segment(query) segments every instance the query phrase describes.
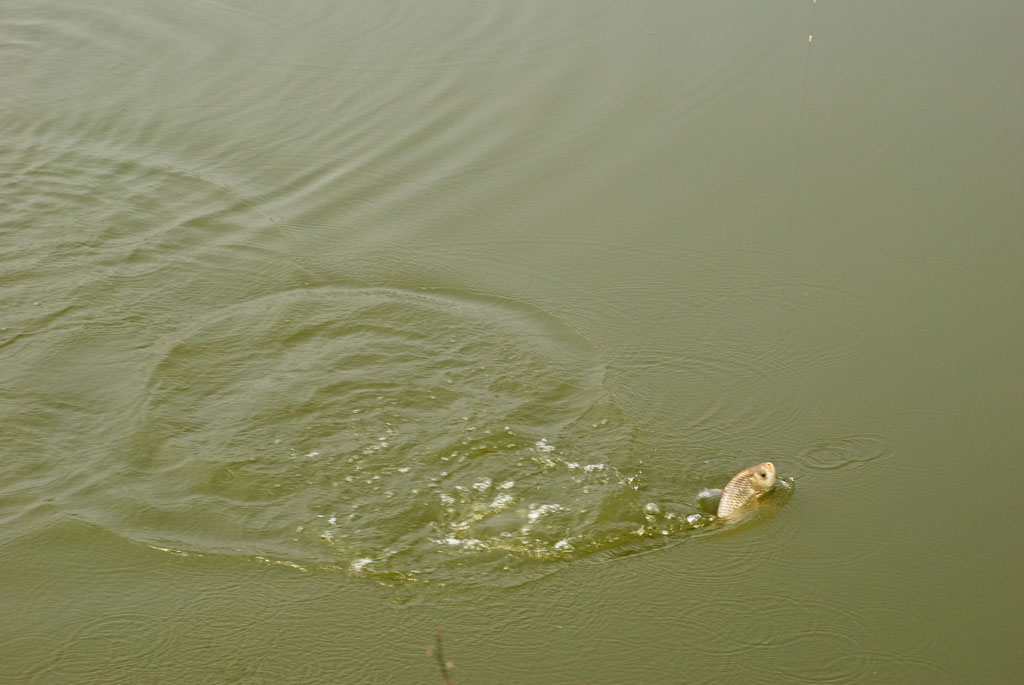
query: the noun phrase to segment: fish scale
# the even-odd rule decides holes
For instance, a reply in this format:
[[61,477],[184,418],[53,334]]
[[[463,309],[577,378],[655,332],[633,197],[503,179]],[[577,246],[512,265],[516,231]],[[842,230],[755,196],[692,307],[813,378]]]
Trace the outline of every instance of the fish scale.
[[759,497],[772,488],[775,482],[775,466],[770,462],[765,462],[756,466],[744,469],[731,479],[724,489],[719,505],[717,515],[722,518],[730,516],[744,507],[753,500]]

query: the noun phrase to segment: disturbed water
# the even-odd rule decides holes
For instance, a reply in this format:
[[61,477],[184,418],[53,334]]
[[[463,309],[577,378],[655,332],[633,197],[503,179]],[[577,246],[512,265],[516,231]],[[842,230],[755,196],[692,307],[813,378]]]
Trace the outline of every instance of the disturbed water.
[[[580,336],[550,316],[501,299],[381,288],[335,287],[284,292],[218,311],[174,336],[147,372],[139,420],[126,439],[134,473],[130,483],[114,482],[100,499],[132,515],[103,522],[150,543],[192,551],[266,556],[298,563],[337,563],[360,575],[470,581],[521,559],[558,558],[637,528],[635,500],[639,470],[628,425],[603,386],[603,369],[596,354]],[[152,527],[139,527],[135,502],[144,504]],[[199,513],[212,522],[196,532],[187,523]],[[522,583],[523,570],[511,575]]]
[[151,345],[147,364],[121,392],[133,411],[114,415],[104,428],[103,453],[59,473],[69,484],[63,498],[74,515],[159,549],[181,553],[242,555],[298,567],[320,565],[381,579],[488,585],[520,584],[558,567],[534,562],[563,560],[645,538],[662,538],[711,524],[715,519],[689,503],[647,501],[656,489],[645,483],[631,425],[604,385],[606,370],[595,348],[553,316],[511,301],[433,291],[338,286],[294,289],[219,309]]
[[[0,106],[0,584],[0,682],[442,682],[425,650],[440,627],[459,682],[1009,682],[1018,679],[1022,514],[1014,507],[1022,449],[1024,183],[1019,3],[694,2],[629,5],[596,2],[110,3],[8,2],[0,18],[4,93]],[[765,459],[779,467],[779,486],[744,518],[727,526],[697,506],[698,493]]]

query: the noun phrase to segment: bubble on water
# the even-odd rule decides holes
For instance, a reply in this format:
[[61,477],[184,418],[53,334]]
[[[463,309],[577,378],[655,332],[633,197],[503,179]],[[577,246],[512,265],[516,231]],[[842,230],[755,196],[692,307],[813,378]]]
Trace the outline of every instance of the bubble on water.
[[648,502],[644,507],[644,511],[648,514],[652,515],[656,515],[661,513],[661,509],[658,504],[653,502]]

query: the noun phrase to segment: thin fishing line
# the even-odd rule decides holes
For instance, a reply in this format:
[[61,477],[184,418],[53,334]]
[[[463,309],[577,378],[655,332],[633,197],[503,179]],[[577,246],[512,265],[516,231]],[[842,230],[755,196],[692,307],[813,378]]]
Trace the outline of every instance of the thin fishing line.
[[[812,0],[808,21],[808,39],[803,68],[801,87],[800,113],[793,167],[788,226],[786,232],[786,241],[784,250],[783,277],[789,274],[793,234],[795,223],[796,205],[802,161],[803,134],[807,117],[806,113],[807,87],[809,76],[809,69],[813,40],[816,0]],[[782,312],[780,309],[780,328]]]

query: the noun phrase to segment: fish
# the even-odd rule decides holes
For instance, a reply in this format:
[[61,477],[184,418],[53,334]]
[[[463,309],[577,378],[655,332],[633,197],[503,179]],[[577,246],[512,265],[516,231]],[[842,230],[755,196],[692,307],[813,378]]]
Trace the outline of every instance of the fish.
[[765,462],[743,470],[731,479],[722,492],[721,498],[718,504],[717,514],[718,518],[728,518],[744,508],[751,502],[762,496],[774,487],[776,480],[776,471],[772,462]]

